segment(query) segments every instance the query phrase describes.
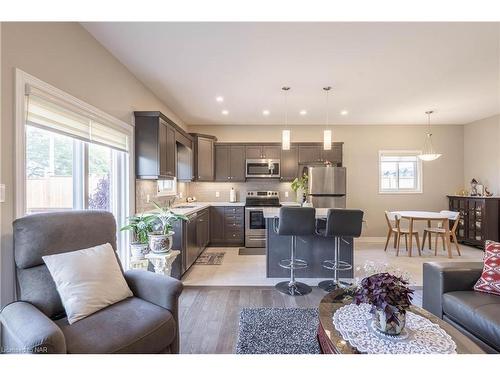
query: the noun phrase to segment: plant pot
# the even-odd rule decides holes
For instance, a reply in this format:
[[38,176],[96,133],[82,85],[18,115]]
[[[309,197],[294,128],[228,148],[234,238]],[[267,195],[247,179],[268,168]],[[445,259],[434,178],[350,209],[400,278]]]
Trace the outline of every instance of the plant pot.
[[150,250],[154,253],[168,253],[171,249],[173,242],[173,236],[174,232],[170,231],[168,234],[158,233],[150,233],[148,237]]
[[144,259],[144,256],[149,252],[148,245],[149,244],[139,243],[132,243],[130,244],[130,248],[131,256],[132,260],[139,260]]
[[396,313],[397,321],[386,322],[388,318],[384,310],[376,309],[372,314],[374,326],[377,330],[385,334],[394,336],[400,334],[405,326],[406,318],[406,311]]

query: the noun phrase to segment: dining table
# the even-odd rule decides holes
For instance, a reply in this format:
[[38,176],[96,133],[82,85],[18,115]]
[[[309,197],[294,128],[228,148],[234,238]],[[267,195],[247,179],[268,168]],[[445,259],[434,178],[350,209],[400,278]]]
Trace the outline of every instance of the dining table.
[[[449,216],[443,213],[430,211],[393,211],[392,214],[395,214],[409,221],[409,239],[408,256],[411,257],[412,255],[412,249],[413,245],[412,241],[414,222],[417,221],[427,221],[427,226],[431,228],[431,221],[441,221],[442,227],[445,231],[446,245],[449,258],[452,258],[449,225]],[[432,237],[428,236],[429,242],[429,248],[431,245],[431,238]],[[418,254],[421,255],[421,251],[418,247]],[[424,247],[424,243],[422,243],[422,250]]]

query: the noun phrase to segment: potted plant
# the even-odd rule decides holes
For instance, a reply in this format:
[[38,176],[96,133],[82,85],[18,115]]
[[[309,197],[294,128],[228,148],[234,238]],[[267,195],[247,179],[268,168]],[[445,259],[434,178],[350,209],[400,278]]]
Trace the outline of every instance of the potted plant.
[[132,259],[137,260],[143,259],[148,252],[148,235],[152,230],[152,224],[155,219],[155,217],[151,215],[140,215],[136,216],[132,216],[128,218],[128,225],[123,226],[120,230],[123,231],[132,231],[132,241],[130,245],[131,255]]
[[295,178],[292,183],[291,185],[291,189],[296,193],[296,201],[301,204],[302,204],[306,201],[307,197],[308,187],[308,175],[304,173],[300,178]]
[[168,207],[161,207],[155,202],[153,202],[157,210],[153,215],[159,223],[159,229],[149,233],[149,248],[154,253],[166,253],[170,251],[172,246],[174,233],[173,228],[174,223],[180,220],[189,220],[185,215],[176,214]]
[[371,305],[371,311],[374,327],[379,331],[389,335],[399,335],[405,326],[406,316],[406,310],[410,307],[412,298],[413,290],[408,287],[408,282],[402,278],[385,272],[372,275],[363,279],[354,296],[354,302],[358,305],[362,303],[367,303]]

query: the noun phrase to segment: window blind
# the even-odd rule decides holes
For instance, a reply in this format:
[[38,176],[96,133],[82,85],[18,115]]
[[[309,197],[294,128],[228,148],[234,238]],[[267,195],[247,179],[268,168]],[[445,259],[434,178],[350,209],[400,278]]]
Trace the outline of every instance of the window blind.
[[129,135],[125,130],[111,123],[106,119],[73,104],[53,97],[32,86],[27,85],[26,90],[26,95],[28,96],[26,122],[29,125],[44,129],[87,142],[103,145],[122,151],[129,152]]

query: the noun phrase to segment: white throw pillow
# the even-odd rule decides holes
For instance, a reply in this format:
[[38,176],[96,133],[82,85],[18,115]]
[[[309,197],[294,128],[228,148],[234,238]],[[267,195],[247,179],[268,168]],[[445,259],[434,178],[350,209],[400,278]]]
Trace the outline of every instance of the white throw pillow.
[[118,302],[133,295],[125,280],[112,247],[109,243],[90,248],[42,257],[54,281],[66,312],[69,323],[72,324],[108,306]]

